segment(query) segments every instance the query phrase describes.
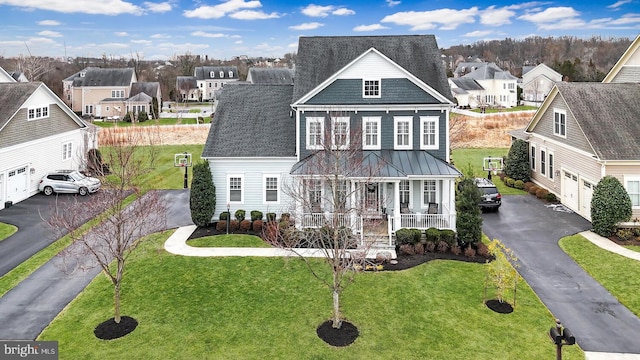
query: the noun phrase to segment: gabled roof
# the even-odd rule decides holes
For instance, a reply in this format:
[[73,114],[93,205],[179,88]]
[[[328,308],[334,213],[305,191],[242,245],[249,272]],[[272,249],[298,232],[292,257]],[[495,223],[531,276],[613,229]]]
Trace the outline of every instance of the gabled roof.
[[[416,176],[458,177],[462,174],[453,166],[425,151],[417,150],[384,150],[368,151],[359,152],[360,158],[350,157],[355,159],[357,166],[346,163],[341,166],[344,170],[342,175],[352,177],[406,178]],[[336,155],[332,152],[319,151],[310,155],[292,166],[291,175],[318,175],[318,164],[325,162],[333,164]]]
[[247,81],[256,84],[293,84],[294,78],[294,72],[292,69],[284,68],[265,68],[251,67],[248,72]]
[[[225,79],[239,79],[238,71],[236,66],[202,66],[194,68],[194,75],[197,80]],[[222,76],[220,76],[220,72],[222,72]],[[229,76],[229,72],[233,73]]]
[[605,77],[602,82],[605,83],[609,83],[613,81],[613,80],[627,63],[631,57],[633,57],[640,47],[640,35],[638,35],[633,41],[629,47],[620,58]]
[[152,101],[152,97],[148,95],[145,93],[141,92],[127,99],[126,102],[140,102],[149,103]]
[[156,97],[158,93],[160,86],[159,82],[136,82],[131,85],[130,97],[132,97],[140,93],[144,93],[151,97]]
[[104,69],[100,68],[88,68],[77,74],[84,72],[84,76],[79,76],[74,79],[73,83],[74,87],[109,86],[130,86],[131,83],[135,78],[134,68],[108,68]]
[[474,61],[470,62],[461,62],[457,65],[455,70],[453,72],[459,76],[462,76],[459,74],[465,74],[474,71],[479,68],[487,64],[487,62],[477,61]]
[[[559,95],[569,108],[570,112],[588,141],[599,160],[640,160],[640,147],[637,142],[640,137],[640,107],[637,100],[640,96],[640,84],[630,83],[607,83],[577,82],[567,83],[561,82],[556,84],[543,104],[525,130],[530,133],[539,121],[544,111],[553,111],[549,106]],[[575,136],[569,132],[568,136]]]
[[15,79],[1,67],[0,68],[0,82],[16,82],[16,79]]
[[454,83],[457,87],[458,88],[469,91],[477,91],[486,90],[474,79],[470,78],[466,78],[462,77],[464,78],[450,78],[449,80]]
[[293,89],[293,85],[277,85],[228,83],[220,94],[216,111],[203,151],[202,158],[221,157],[296,157],[296,128],[295,117],[291,113],[290,102]]
[[484,63],[475,70],[461,77],[462,78],[468,78],[478,80],[517,80],[517,77],[511,75],[508,71],[504,71],[498,67],[495,63]]
[[0,108],[0,131],[4,128],[7,123],[11,120],[24,104],[37,90],[41,88],[45,90],[50,98],[52,103],[56,103],[64,111],[81,127],[87,127],[87,124],[75,114],[42,82],[15,82],[11,83],[0,83]]
[[410,35],[408,36],[348,36],[326,37],[300,37],[299,42],[294,87],[293,102],[298,100],[364,53],[372,47],[442,95],[451,100],[451,94],[435,37],[431,35]]
[[176,86],[178,90],[195,89],[199,88],[198,87],[196,78],[193,76],[177,76],[176,81]]

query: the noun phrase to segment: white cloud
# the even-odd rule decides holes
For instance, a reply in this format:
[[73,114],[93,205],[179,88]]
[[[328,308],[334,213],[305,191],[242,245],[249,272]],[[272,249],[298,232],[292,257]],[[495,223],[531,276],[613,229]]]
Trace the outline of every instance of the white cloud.
[[156,39],[164,39],[171,38],[171,36],[167,34],[163,34],[157,33],[158,34],[153,34],[149,37]]
[[474,31],[464,34],[465,37],[485,37],[491,34],[493,32],[491,31],[488,30],[484,31]]
[[475,16],[479,14],[477,6],[472,8],[459,10],[447,9],[440,9],[431,11],[415,12],[417,11],[400,12],[384,17],[381,22],[393,23],[397,25],[404,25],[411,26],[411,31],[426,30],[437,28],[439,23],[439,29],[444,30],[452,30],[463,24],[475,22]]
[[38,35],[46,37],[60,37],[64,36],[60,33],[55,31],[42,31],[38,33]]
[[386,0],[386,2],[389,7],[393,7],[398,5],[402,2],[400,1],[390,0]]
[[47,26],[58,26],[62,24],[58,21],[54,20],[44,20],[38,22],[38,25]]
[[131,40],[131,43],[136,44],[142,45],[145,46],[149,46],[153,44],[153,42],[149,40],[145,40],[139,39],[141,40]]
[[209,33],[202,31],[196,31],[191,33],[192,36],[204,37],[209,38],[224,38],[229,37],[225,34],[221,33]]
[[496,9],[494,5],[485,10],[480,12],[480,23],[491,26],[499,26],[506,25],[511,23],[511,17],[515,16],[515,12],[510,10],[506,8],[500,8]]
[[345,8],[338,8],[332,12],[333,15],[342,16],[353,15],[356,13],[353,10]]
[[249,10],[242,10],[233,13],[228,16],[231,18],[242,20],[259,20],[276,18],[280,18],[279,14],[274,12],[269,14],[265,13],[261,11]]
[[244,9],[258,8],[263,6],[260,1],[254,0],[249,1],[241,0],[229,0],[220,4],[212,6],[201,6],[193,10],[184,11],[183,16],[190,18],[215,19],[224,17],[226,14],[235,12]]
[[156,13],[162,13],[171,11],[173,7],[171,3],[169,2],[156,3],[150,2],[146,1],[148,2],[143,2],[143,5],[150,11]]
[[517,18],[519,19],[529,21],[538,24],[542,24],[555,22],[564,20],[564,19],[577,17],[581,14],[571,7],[552,7],[538,12],[531,12],[521,16]]
[[313,30],[321,27],[325,25],[322,23],[316,22],[312,22],[310,23],[305,23],[297,25],[291,26],[290,25],[289,29],[294,30]]
[[611,21],[610,24],[613,25],[626,25],[631,24],[640,23],[640,14],[627,14],[619,18]]
[[372,24],[370,25],[360,25],[353,28],[353,31],[358,32],[362,32],[373,31],[387,29],[389,28],[379,24]]
[[125,37],[130,35],[126,32],[115,32],[114,34],[119,37]]
[[621,6],[632,2],[631,0],[620,0],[613,4],[607,6],[607,8],[614,9],[614,10],[618,10]]
[[334,8],[335,7],[331,5],[327,6],[321,6],[319,5],[311,4],[306,7],[302,9],[302,13],[305,15],[312,17],[327,17]]
[[34,9],[65,13],[82,13],[89,14],[112,15],[129,14],[140,15],[144,12],[142,8],[130,2],[119,0],[103,0],[99,1],[89,0],[76,0],[72,1],[64,0],[0,0],[0,5],[7,5],[25,8],[30,10]]
[[154,50],[160,53],[172,54],[176,54],[195,53],[205,50],[209,48],[208,44],[180,43],[165,42],[161,43],[155,45]]

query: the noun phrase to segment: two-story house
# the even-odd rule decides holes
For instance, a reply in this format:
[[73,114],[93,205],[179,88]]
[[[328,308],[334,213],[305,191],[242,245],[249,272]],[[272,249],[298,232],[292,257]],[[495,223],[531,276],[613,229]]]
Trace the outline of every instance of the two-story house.
[[216,217],[228,208],[292,214],[300,227],[320,226],[327,215],[336,211],[336,198],[330,195],[340,194],[338,203],[350,205],[341,223],[362,235],[367,219],[377,219],[385,225],[385,233],[390,235],[402,227],[424,228],[433,227],[456,229],[455,179],[461,175],[449,162],[450,149],[448,127],[450,109],[454,106],[435,37],[428,35],[410,36],[332,37],[300,37],[294,85],[265,85],[241,84],[225,87],[202,156],[209,161],[217,193]]
[[594,189],[602,177],[609,175],[616,176],[625,187],[632,201],[633,218],[640,218],[640,147],[636,144],[640,134],[640,107],[637,100],[640,95],[640,35],[634,41],[601,83],[556,82],[553,87],[525,129],[523,137],[528,141],[532,181],[550,190],[569,208],[589,220],[591,216],[591,201]]
[[[494,63],[470,63],[466,65],[471,66],[471,70],[463,74],[457,79],[464,79],[475,80],[483,89],[482,93],[477,95],[476,103],[478,104],[478,107],[516,107],[518,102],[517,93],[517,86],[518,78],[512,75],[507,71],[502,70]],[[470,64],[474,64],[472,67]]]
[[201,66],[194,69],[194,75],[201,97],[200,101],[216,100],[216,92],[224,87],[227,83],[239,81],[238,71],[236,66]]
[[64,92],[63,96],[74,112],[87,116],[100,118],[103,117],[120,117],[124,116],[126,107],[125,101],[129,98],[132,84],[138,81],[133,68],[97,68],[89,67],[63,80]]
[[523,66],[522,85],[522,89],[523,99],[526,105],[532,105],[539,106],[548,94],[555,83],[562,81],[562,75],[544,64],[540,64],[536,66]]

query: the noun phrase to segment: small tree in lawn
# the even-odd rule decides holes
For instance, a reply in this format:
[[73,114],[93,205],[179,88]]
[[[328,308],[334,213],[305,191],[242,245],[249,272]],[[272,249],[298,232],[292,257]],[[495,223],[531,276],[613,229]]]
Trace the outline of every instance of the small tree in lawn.
[[[373,182],[380,165],[370,158],[363,158],[365,154],[361,151],[362,133],[359,129],[348,131],[349,115],[331,113],[325,119],[324,134],[318,133],[314,140],[318,150],[306,159],[305,163],[298,169],[301,173],[294,173],[295,180],[283,190],[294,202],[292,216],[298,224],[304,220],[305,214],[310,214],[317,228],[309,228],[301,231],[282,223],[270,222],[266,227],[263,235],[266,240],[275,246],[289,250],[300,257],[314,276],[330,289],[333,301],[331,325],[334,329],[341,329],[343,325],[340,298],[345,289],[355,280],[355,273],[365,268],[365,256],[371,245],[360,244],[356,252],[358,243],[351,229],[355,227],[357,216],[367,212],[361,196],[355,197],[358,192],[366,191],[366,186],[374,186]],[[301,244],[321,252],[325,264],[306,258]],[[349,179],[358,178],[360,184],[351,184]],[[323,271],[323,267],[328,267],[330,271]]]
[[516,297],[516,292],[519,275],[516,269],[517,265],[517,260],[512,250],[508,248],[498,240],[494,239],[487,247],[490,255],[494,257],[494,261],[487,261],[485,267],[487,272],[485,286],[485,302],[486,300],[486,293],[488,285],[492,284],[495,288],[497,300],[503,304],[506,295],[511,288],[513,288],[513,304],[515,307]]
[[215,212],[216,199],[215,188],[211,176],[210,168],[207,161],[203,161],[194,165],[193,170],[193,175],[190,193],[190,207],[192,219],[195,225],[202,227],[208,226]]
[[609,175],[602,178],[597,185],[594,190],[591,202],[591,220],[594,232],[604,237],[608,237],[615,233],[616,229],[617,223],[630,220],[632,213],[632,203],[629,195],[621,183],[616,177]]
[[528,144],[525,140],[517,139],[513,141],[504,164],[504,169],[506,176],[515,180],[521,180],[524,182],[530,181],[530,175],[529,152]]
[[456,211],[457,215],[456,224],[456,228],[458,236],[458,240],[462,246],[469,245],[473,245],[479,242],[482,236],[482,219],[479,204],[481,200],[481,192],[475,184],[474,180],[470,178],[465,178],[458,183],[458,191],[456,194]]
[[[167,209],[162,197],[157,191],[144,192],[140,188],[140,178],[147,170],[144,152],[138,148],[138,133],[130,132],[123,138],[113,139],[109,141],[113,146],[101,150],[102,158],[110,164],[111,175],[101,177],[102,189],[83,202],[73,201],[56,205],[48,222],[59,234],[68,233],[73,243],[59,254],[67,267],[63,271],[70,272],[98,267],[114,286],[114,321],[116,328],[121,321],[121,291],[128,257],[137,246],[141,237],[164,229]],[[86,222],[87,214],[98,215],[101,223],[88,231],[81,230],[80,226]],[[122,201],[133,193],[135,200],[130,203]],[[110,324],[110,320],[98,326]]]

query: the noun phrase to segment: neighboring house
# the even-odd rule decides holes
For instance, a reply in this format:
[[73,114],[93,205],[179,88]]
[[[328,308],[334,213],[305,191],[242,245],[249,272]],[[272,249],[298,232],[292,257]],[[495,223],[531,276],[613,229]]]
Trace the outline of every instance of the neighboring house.
[[487,62],[483,62],[478,60],[479,61],[473,61],[459,62],[456,67],[453,71],[454,78],[458,78],[478,69],[479,68],[488,64]]
[[17,71],[11,71],[13,72],[9,72],[9,75],[18,82],[29,82],[29,81],[25,74],[21,72]]
[[39,180],[48,172],[59,169],[80,169],[87,149],[93,145],[88,139],[88,125],[67,107],[47,86],[40,82],[0,83],[0,146],[0,209],[23,200],[37,193]]
[[194,76],[196,80],[197,86],[200,92],[200,101],[216,100],[216,91],[222,89],[227,84],[231,82],[235,82],[239,80],[238,70],[236,66],[201,66],[194,69]]
[[249,69],[246,81],[253,84],[293,84],[294,78],[294,70],[286,68],[273,68],[253,67]]
[[200,101],[201,95],[201,91],[199,90],[197,81],[194,76],[177,76],[176,81],[176,89],[178,93],[178,101],[184,102],[191,101]]
[[89,67],[63,80],[63,98],[73,111],[83,116],[100,118],[105,117],[123,117],[125,114],[125,101],[129,98],[132,84],[138,81],[133,68],[109,68],[105,69],[99,68]]
[[591,216],[591,200],[594,188],[603,176],[612,175],[618,178],[625,187],[632,200],[633,212],[632,218],[640,218],[640,148],[636,140],[640,138],[640,106],[637,101],[640,96],[640,73],[637,66],[640,62],[640,41],[638,37],[606,77],[604,83],[556,83],[526,128],[523,136],[529,143],[531,174],[532,181],[548,189],[559,197],[564,205],[589,220]]
[[126,102],[126,111],[136,113],[141,111],[146,112],[149,116],[149,118],[156,118],[160,115],[155,113],[153,103],[157,101],[157,109],[162,108],[162,96],[160,84],[159,82],[138,82],[131,85],[130,97]]
[[536,66],[523,66],[522,84],[521,86],[523,90],[522,94],[525,105],[532,105],[539,106],[548,94],[555,83],[562,81],[562,75],[544,64],[540,64]]
[[[347,141],[352,135],[361,140],[355,151],[362,162],[371,165],[372,173],[341,179],[338,186],[353,194],[347,201],[361,203],[364,212],[350,215],[349,227],[362,236],[367,230],[359,226],[368,218],[380,219],[385,225],[385,235],[389,240],[398,228],[409,227],[425,229],[429,227],[456,229],[455,180],[461,175],[449,162],[450,149],[448,127],[450,109],[454,106],[435,37],[430,35],[410,36],[334,37],[300,37],[294,85],[269,85],[249,84],[228,86],[222,96],[202,156],[209,161],[217,193],[216,217],[229,206],[232,212],[239,209],[281,213],[290,212],[300,227],[320,226],[323,213],[332,211],[321,195],[329,191],[329,184],[317,179],[322,175],[312,164],[316,157],[329,156],[318,146],[326,134],[336,149],[349,148],[351,143]],[[305,200],[289,198],[285,189],[292,185],[302,185]]]
[[451,89],[452,95],[456,100],[458,107],[467,108],[476,108],[480,106],[479,100],[484,96],[485,90],[475,79],[459,78],[450,78],[448,79]]
[[7,83],[16,82],[16,79],[15,79],[1,67],[0,68],[0,83]]
[[494,63],[472,63],[479,65],[471,67],[475,69],[461,76],[460,79],[473,79],[485,90],[483,95],[477,98],[480,107],[516,107],[518,102],[517,95],[517,86],[518,78],[512,75],[507,71],[503,71]]

